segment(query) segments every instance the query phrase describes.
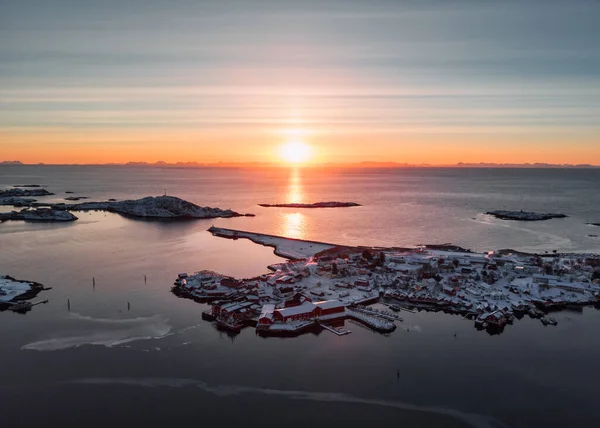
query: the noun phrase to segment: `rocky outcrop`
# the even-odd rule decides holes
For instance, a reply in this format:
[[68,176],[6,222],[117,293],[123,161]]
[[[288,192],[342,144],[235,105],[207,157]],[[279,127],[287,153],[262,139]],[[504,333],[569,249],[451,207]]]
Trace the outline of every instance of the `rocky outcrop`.
[[48,208],[31,209],[27,208],[20,211],[13,211],[9,213],[0,213],[0,221],[13,220],[33,221],[58,222],[63,222],[74,221],[78,219],[76,216],[67,211],[55,210]]
[[19,206],[29,206],[33,203],[37,200],[33,198],[24,198],[12,196],[10,197],[0,197],[0,205]]
[[564,218],[568,216],[561,213],[542,213],[523,211],[516,211],[498,210],[485,212],[485,214],[491,215],[499,219],[506,220],[529,221],[539,221],[551,219],[556,218]]
[[273,207],[296,208],[330,208],[349,207],[360,206],[360,204],[352,202],[338,202],[332,201],[330,202],[302,203],[294,203],[272,204],[258,204],[259,206],[266,207]]
[[203,207],[173,196],[160,196],[156,197],[147,197],[135,200],[92,202],[85,202],[77,204],[58,203],[56,204],[33,204],[39,206],[47,206],[54,210],[67,211],[89,211],[93,210],[114,212],[127,216],[139,218],[158,219],[198,218],[196,219],[224,217],[224,218],[246,216],[254,216],[251,214],[241,214],[231,210],[223,210],[219,208]]
[[49,192],[45,189],[41,188],[28,189],[18,188],[12,188],[4,191],[0,190],[0,199],[7,197],[23,197],[38,196],[42,196],[53,195],[53,193]]

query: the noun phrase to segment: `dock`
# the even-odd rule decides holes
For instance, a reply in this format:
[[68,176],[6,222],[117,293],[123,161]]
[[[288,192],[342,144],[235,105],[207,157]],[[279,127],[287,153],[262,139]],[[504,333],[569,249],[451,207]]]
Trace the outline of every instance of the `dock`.
[[322,328],[331,332],[337,335],[337,336],[341,336],[346,335],[351,333],[351,331],[343,328],[341,327],[331,327],[327,325],[323,324],[320,324]]
[[25,312],[29,310],[34,306],[41,304],[49,303],[49,299],[44,300],[33,303],[26,301],[12,302],[8,302],[12,304],[9,308],[9,309],[14,312]]

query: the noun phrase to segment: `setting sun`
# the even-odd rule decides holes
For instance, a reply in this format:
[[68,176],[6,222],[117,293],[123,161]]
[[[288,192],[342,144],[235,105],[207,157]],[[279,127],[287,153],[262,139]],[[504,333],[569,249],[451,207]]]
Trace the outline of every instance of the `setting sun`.
[[285,162],[297,164],[303,163],[307,161],[310,157],[311,151],[309,146],[302,142],[296,141],[291,141],[286,143],[280,147],[280,156]]

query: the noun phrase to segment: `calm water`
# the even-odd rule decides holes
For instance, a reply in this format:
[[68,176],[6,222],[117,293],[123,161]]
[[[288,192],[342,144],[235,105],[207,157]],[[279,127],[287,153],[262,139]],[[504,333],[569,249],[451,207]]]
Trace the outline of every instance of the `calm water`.
[[[0,224],[0,272],[54,287],[40,296],[51,300],[24,316],[6,312],[0,313],[0,405],[4,426],[196,426],[203,424],[290,426],[479,426],[533,427],[596,426],[597,377],[600,367],[600,311],[564,312],[556,316],[560,324],[552,329],[526,317],[497,337],[475,330],[471,321],[443,314],[405,313],[397,331],[386,337],[350,323],[350,336],[338,337],[327,332],[290,339],[261,339],[249,328],[233,339],[199,318],[204,306],[172,295],[169,290],[177,272],[210,269],[237,276],[264,274],[267,265],[280,260],[270,250],[243,240],[233,241],[214,238],[204,230],[213,225],[347,244],[400,245],[449,242],[480,250],[508,247],[525,250],[600,251],[600,239],[586,236],[600,231],[584,222],[600,222],[600,170],[456,170],[452,169],[319,171],[208,169],[186,170],[110,167],[12,167],[0,167],[0,187],[28,183],[42,183],[57,194],[43,200],[61,200],[66,189],[96,199],[172,194],[200,204],[256,213],[257,217],[164,223],[137,221],[106,213],[80,213],[78,222],[65,225],[10,222]],[[565,212],[570,218],[536,223],[510,223],[488,218],[481,212],[500,208]],[[257,207],[256,203],[311,202],[323,200],[356,201],[363,207],[304,211]]]

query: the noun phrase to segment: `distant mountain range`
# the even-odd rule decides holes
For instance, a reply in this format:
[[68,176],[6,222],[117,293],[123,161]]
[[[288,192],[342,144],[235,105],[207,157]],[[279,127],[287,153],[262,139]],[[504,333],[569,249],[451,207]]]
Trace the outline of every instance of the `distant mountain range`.
[[[343,168],[347,167],[370,168],[434,168],[438,167],[455,168],[579,168],[583,169],[588,168],[600,168],[600,165],[582,164],[562,164],[540,163],[525,163],[521,164],[513,163],[469,163],[461,162],[454,164],[415,164],[390,162],[364,161],[355,163],[324,163],[309,165],[311,167],[330,167]],[[170,163],[163,161],[159,161],[152,163],[131,161],[126,163],[82,164],[61,164],[64,165],[80,165],[146,167],[179,168],[220,167],[278,167],[283,165],[271,162],[225,162],[203,163],[194,161]],[[17,160],[15,161],[0,161],[0,165],[62,165],[60,164],[46,164],[42,163],[34,164],[26,164]]]

